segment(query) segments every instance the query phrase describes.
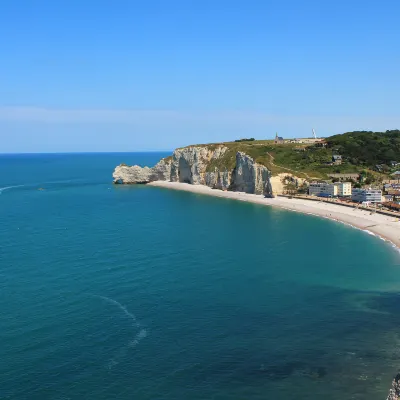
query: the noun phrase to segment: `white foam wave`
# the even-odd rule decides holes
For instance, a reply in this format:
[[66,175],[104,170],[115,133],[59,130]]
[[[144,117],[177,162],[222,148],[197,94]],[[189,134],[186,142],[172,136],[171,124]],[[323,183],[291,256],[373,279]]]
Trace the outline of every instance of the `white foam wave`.
[[147,337],[148,333],[146,329],[144,329],[134,314],[130,312],[127,308],[117,301],[111,298],[105,296],[97,295],[93,295],[91,296],[99,298],[119,308],[123,312],[125,316],[129,318],[133,323],[134,328],[140,330],[136,334],[133,339],[129,341],[128,345],[124,348],[120,349],[109,362],[107,365],[107,368],[110,369],[119,364],[120,360],[125,356],[129,348],[133,348],[137,346],[143,338]]
[[84,180],[80,179],[70,179],[68,180],[64,180],[52,181],[48,181],[42,183],[44,184],[59,184],[66,183],[81,182]]
[[68,180],[50,181],[49,181],[38,183],[34,183],[17,185],[9,186],[0,188],[0,193],[1,195],[3,191],[9,190],[14,188],[23,187],[39,187],[46,184],[59,184],[68,183],[79,182],[84,181],[81,179],[72,179]]
[[141,329],[137,335],[135,337],[129,344],[129,347],[133,347],[137,346],[142,339],[146,337],[147,337],[147,330],[145,329]]
[[12,186],[4,187],[0,188],[0,193],[1,195],[3,191],[9,190],[11,189],[26,186],[24,185],[16,185]]
[[127,308],[117,301],[107,297],[98,295],[95,295],[95,297],[98,297],[116,306],[128,317],[133,321],[136,327],[140,327],[141,326],[137,320],[134,314],[130,313],[127,309]]

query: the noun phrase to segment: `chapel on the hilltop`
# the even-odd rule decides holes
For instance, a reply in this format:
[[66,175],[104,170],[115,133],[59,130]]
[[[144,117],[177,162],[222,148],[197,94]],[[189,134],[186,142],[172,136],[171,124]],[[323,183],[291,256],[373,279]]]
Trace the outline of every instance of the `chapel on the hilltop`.
[[277,132],[275,138],[274,143],[277,144],[282,144],[284,143],[284,139],[282,137],[278,136],[278,134]]

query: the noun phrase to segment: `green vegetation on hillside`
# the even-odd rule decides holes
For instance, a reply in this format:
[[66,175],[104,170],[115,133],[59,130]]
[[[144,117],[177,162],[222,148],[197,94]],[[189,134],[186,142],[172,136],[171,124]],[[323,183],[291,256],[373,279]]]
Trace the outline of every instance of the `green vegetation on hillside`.
[[215,168],[229,170],[234,168],[236,160],[236,153],[240,150],[251,157],[258,163],[266,166],[274,175],[279,173],[288,172],[298,172],[308,178],[308,173],[312,174],[316,177],[323,177],[324,173],[315,172],[321,164],[331,161],[331,153],[325,149],[321,148],[313,147],[306,148],[306,146],[300,147],[295,144],[290,144],[278,145],[271,141],[257,141],[251,142],[232,142],[220,143],[229,148],[223,157],[213,161],[208,165],[207,170],[212,172]]
[[[207,167],[207,171],[214,171],[216,167],[221,170],[230,170],[234,168],[236,161],[236,152],[241,151],[253,158],[256,162],[266,166],[274,175],[285,172],[294,174],[301,177],[308,178],[327,179],[331,173],[362,173],[368,176],[368,183],[380,179],[383,175],[373,171],[378,163],[388,165],[393,161],[400,161],[400,130],[381,132],[351,132],[326,138],[326,145],[293,143],[275,144],[273,140],[260,140],[242,139],[231,142],[217,143],[197,146],[206,146],[211,150],[223,145],[228,148],[224,156],[211,162]],[[332,165],[332,157],[335,153],[342,155],[343,160],[341,165]]]
[[[228,151],[220,158],[211,162],[208,166],[207,170],[212,171],[216,168],[226,170],[234,169],[237,151],[242,151],[251,157],[258,163],[266,166],[274,175],[285,172],[297,174],[301,177],[308,178],[318,178],[322,179],[327,178],[327,174],[334,173],[357,172],[357,168],[344,162],[342,165],[332,166],[327,164],[331,162],[332,156],[332,150],[327,148],[312,146],[293,144],[276,144],[272,141],[257,141],[251,142],[228,142],[219,144],[228,147]],[[213,143],[212,147],[218,146]]]
[[366,166],[373,169],[378,164],[384,164],[389,165],[391,161],[400,161],[400,130],[391,130],[393,131],[379,132],[357,131],[333,136],[326,139],[329,147],[334,149],[345,157],[350,164],[361,166]]

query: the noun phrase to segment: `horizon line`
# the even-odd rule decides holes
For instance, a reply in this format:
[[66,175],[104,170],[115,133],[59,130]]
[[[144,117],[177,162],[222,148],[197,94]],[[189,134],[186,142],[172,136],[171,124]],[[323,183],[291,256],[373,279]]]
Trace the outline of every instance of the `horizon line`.
[[135,151],[53,151],[41,152],[43,151],[35,152],[0,152],[0,156],[7,155],[17,155],[40,154],[111,154],[134,153],[157,153],[172,152],[175,150],[137,150]]

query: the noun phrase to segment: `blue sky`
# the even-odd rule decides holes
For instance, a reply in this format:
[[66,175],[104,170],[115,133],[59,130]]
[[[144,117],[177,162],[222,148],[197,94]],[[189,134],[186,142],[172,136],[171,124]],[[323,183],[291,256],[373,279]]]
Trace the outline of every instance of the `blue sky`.
[[142,0],[3,0],[0,7],[0,152],[115,151],[168,150],[184,145],[236,139],[242,137],[271,138],[276,132],[285,137],[309,136],[313,127],[321,137],[358,129],[373,130],[400,129],[399,92],[400,32],[398,21],[400,2],[393,0],[318,0],[192,0]]

